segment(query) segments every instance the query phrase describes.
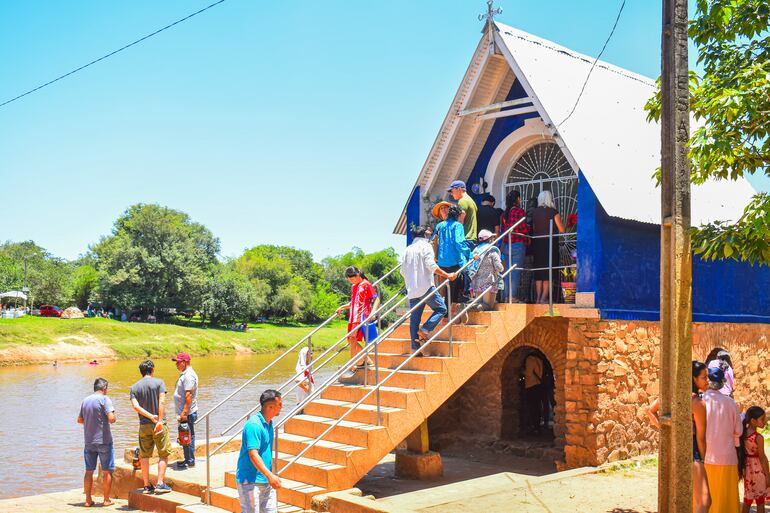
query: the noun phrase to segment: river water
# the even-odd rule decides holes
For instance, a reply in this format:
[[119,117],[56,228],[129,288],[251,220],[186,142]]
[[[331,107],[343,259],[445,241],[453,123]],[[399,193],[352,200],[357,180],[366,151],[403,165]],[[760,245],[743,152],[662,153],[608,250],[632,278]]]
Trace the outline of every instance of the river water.
[[[76,423],[82,399],[93,392],[93,381],[99,376],[109,381],[108,393],[115,406],[117,421],[112,427],[116,459],[123,459],[123,449],[137,445],[138,416],[132,409],[129,398],[129,387],[141,377],[138,368],[139,360],[123,360],[90,365],[86,363],[0,368],[0,457],[3,470],[0,474],[0,499],[67,490],[81,486],[84,471],[82,426]],[[199,414],[206,412],[228,394],[275,359],[277,354],[247,354],[193,358],[192,364],[199,377]],[[211,418],[212,437],[216,435],[257,404],[259,396],[264,389],[280,385],[293,375],[296,359],[295,355],[290,355],[220,408]],[[173,362],[168,359],[155,360],[155,376],[164,380],[168,389],[166,410],[173,440],[177,437],[172,394],[179,374]],[[316,383],[320,385],[333,371],[333,367],[315,373]],[[297,402],[293,392],[284,399],[284,411],[288,412]],[[202,423],[195,437],[202,442],[205,437]]]

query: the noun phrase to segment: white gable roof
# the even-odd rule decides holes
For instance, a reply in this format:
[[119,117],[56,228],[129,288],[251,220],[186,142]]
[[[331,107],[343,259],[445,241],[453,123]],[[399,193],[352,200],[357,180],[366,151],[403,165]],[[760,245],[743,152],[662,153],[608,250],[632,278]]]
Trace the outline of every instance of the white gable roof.
[[[660,220],[660,189],[656,187],[651,175],[660,165],[660,125],[647,121],[643,106],[654,93],[655,85],[653,80],[601,61],[597,62],[575,112],[565,121],[573,107],[594,59],[511,27],[497,23],[499,31],[496,38],[500,48],[530,97],[535,98],[538,109],[547,125],[552,125],[563,141],[565,150],[585,175],[603,207],[611,216],[658,224]],[[737,220],[755,190],[746,180],[713,182],[692,188],[692,224],[696,225],[715,220]]]

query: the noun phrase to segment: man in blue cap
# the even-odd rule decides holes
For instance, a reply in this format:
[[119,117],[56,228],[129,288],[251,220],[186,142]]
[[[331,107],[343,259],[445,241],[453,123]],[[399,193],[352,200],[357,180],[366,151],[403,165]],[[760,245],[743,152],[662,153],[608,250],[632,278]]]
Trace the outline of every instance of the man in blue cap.
[[448,190],[451,194],[458,206],[463,212],[457,220],[463,224],[465,232],[466,240],[475,242],[477,238],[477,206],[474,200],[467,194],[465,182],[458,180],[454,180],[451,184]]

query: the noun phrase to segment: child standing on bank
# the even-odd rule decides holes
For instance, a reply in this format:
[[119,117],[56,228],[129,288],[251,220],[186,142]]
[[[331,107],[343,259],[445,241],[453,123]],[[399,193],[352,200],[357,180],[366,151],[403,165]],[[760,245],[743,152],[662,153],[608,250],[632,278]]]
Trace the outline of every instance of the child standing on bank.
[[765,411],[757,406],[752,406],[746,411],[743,423],[743,433],[740,439],[742,455],[739,465],[744,482],[744,495],[742,513],[749,513],[752,503],[756,501],[757,513],[765,513],[765,502],[768,497],[768,484],[770,484],[770,470],[768,466],[768,460],[764,450],[764,439],[757,429],[765,427],[766,423]]

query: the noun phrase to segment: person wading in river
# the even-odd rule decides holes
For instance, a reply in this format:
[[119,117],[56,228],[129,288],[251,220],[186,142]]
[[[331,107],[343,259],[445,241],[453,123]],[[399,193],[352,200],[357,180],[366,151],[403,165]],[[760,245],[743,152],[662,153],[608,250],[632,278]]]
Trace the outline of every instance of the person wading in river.
[[114,410],[111,400],[107,397],[108,381],[102,378],[97,378],[94,383],[94,393],[83,400],[77,422],[84,426],[84,455],[86,471],[84,477],[85,507],[91,507],[94,503],[92,496],[93,475],[98,459],[103,473],[104,506],[109,506],[113,504],[110,497],[112,474],[115,468],[113,442],[110,425],[116,421]]

